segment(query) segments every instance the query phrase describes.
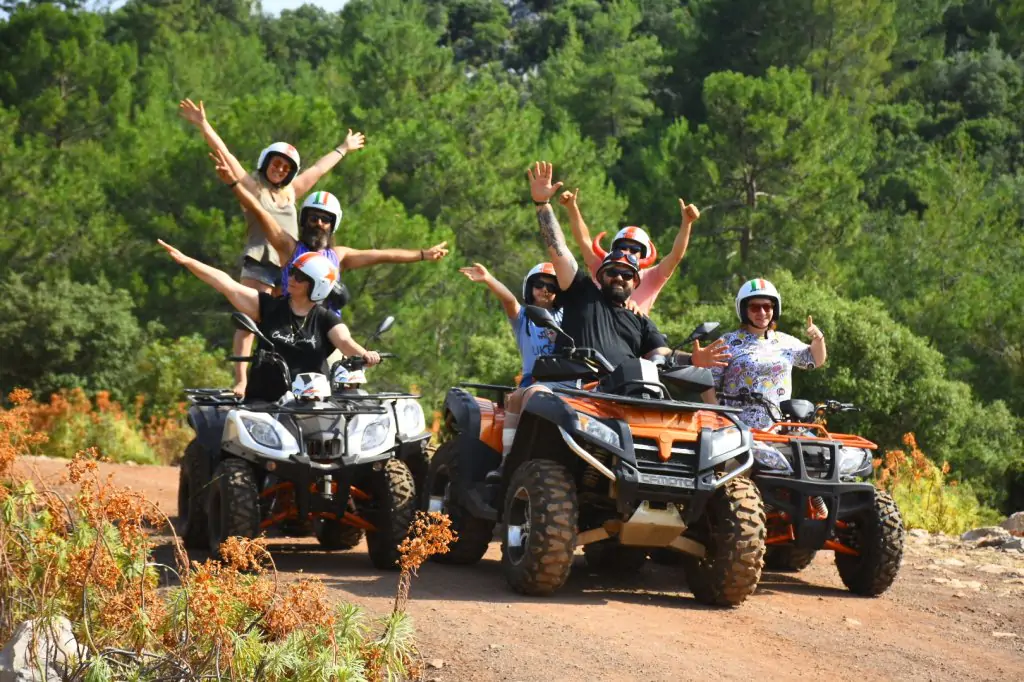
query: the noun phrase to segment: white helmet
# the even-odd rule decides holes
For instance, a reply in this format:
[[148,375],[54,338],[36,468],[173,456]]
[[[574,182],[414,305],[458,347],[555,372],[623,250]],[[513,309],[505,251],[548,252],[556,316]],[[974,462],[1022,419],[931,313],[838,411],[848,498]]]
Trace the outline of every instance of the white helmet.
[[309,297],[314,302],[322,301],[330,294],[338,280],[338,272],[334,266],[327,257],[317,252],[306,252],[297,257],[290,266],[296,268],[311,281]]
[[337,229],[343,215],[342,209],[338,200],[333,194],[325,191],[317,191],[306,197],[301,207],[299,217],[299,223],[301,227],[305,222],[305,214],[308,209],[316,209],[327,213],[333,216],[333,222],[331,228],[332,236]]
[[527,274],[523,281],[523,299],[526,304],[533,304],[532,288],[530,285],[531,278],[538,275],[547,275],[558,278],[552,263],[546,262],[534,266]]
[[[638,259],[641,271],[654,265],[657,259],[657,250],[646,231],[638,227],[630,226],[622,229],[616,234],[611,244],[611,250],[615,251],[617,242],[627,240],[636,242],[641,245],[642,250]],[[599,258],[603,259],[608,255],[599,244],[607,232],[602,232],[594,238],[592,245],[594,252]]]
[[292,383],[291,391],[296,400],[323,400],[330,399],[332,394],[330,383],[325,375],[320,373],[301,373],[296,375]]
[[269,165],[271,156],[276,154],[282,156],[291,162],[292,166],[292,170],[279,185],[283,187],[291,183],[300,168],[300,159],[298,151],[290,144],[283,142],[275,142],[264,149],[260,154],[257,165],[257,169],[266,177],[266,165]]
[[781,297],[774,285],[765,279],[757,278],[743,284],[736,296],[735,303],[736,312],[741,323],[749,323],[746,312],[746,301],[751,298],[766,298],[772,300],[774,309],[772,321],[777,322],[781,316]]

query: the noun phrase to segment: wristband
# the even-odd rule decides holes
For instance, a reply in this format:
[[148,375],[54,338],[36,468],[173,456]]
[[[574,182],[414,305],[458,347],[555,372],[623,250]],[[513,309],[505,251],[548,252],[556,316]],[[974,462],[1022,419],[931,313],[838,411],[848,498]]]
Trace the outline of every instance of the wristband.
[[549,200],[543,201],[539,201],[533,200],[534,205],[537,206],[550,205],[550,198]]
[[424,249],[420,249],[421,259],[419,260],[424,261],[425,259],[425,253]]
[[346,155],[346,152],[338,148],[334,148],[334,151],[338,153],[343,157]]
[[240,179],[234,181],[228,185],[229,188],[233,188],[240,183]]

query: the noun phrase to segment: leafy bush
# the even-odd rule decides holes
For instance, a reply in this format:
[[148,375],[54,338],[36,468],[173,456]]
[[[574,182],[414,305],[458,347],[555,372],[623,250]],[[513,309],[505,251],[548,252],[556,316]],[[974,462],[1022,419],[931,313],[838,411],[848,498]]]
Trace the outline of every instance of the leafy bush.
[[932,533],[939,532],[958,535],[967,530],[981,526],[997,524],[1001,519],[999,513],[980,504],[975,493],[967,486],[959,485],[957,481],[946,479],[951,469],[946,461],[939,468],[919,450],[914,434],[906,434],[903,440],[904,448],[886,452],[883,459],[876,460],[878,485],[891,492],[899,507],[907,528],[922,528]]
[[128,293],[114,288],[102,280],[95,284],[78,283],[63,279],[51,282],[10,273],[0,283],[0,348],[4,349],[0,372],[0,389],[6,393],[16,387],[27,387],[39,396],[64,388],[82,388],[88,391],[108,390],[118,399],[124,399],[125,368],[133,366],[142,332],[132,312],[133,302]]
[[204,339],[197,334],[170,340],[155,337],[144,345],[139,352],[132,374],[128,379],[129,395],[142,396],[145,400],[141,416],[148,417],[169,412],[184,404],[183,389],[191,387],[228,387],[233,384],[229,363],[225,361],[223,353],[210,352]]

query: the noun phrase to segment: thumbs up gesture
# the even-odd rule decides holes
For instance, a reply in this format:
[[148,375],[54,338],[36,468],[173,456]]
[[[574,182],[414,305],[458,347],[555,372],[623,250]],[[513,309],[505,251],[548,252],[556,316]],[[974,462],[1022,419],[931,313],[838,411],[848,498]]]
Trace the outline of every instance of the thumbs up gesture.
[[820,329],[813,323],[812,316],[807,316],[807,327],[806,331],[811,340],[814,341],[820,340],[824,338],[824,336]]

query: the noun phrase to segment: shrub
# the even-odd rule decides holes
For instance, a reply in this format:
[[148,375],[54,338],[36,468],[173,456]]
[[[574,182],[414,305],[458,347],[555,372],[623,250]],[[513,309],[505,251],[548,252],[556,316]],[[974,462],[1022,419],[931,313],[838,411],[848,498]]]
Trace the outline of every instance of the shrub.
[[230,387],[233,383],[229,363],[225,361],[224,354],[209,351],[203,338],[197,334],[170,340],[155,337],[145,344],[140,350],[131,376],[127,378],[128,395],[143,396],[145,401],[141,416],[147,419],[153,416],[174,411],[186,402],[183,389],[193,387]]
[[998,523],[1001,519],[999,513],[980,504],[970,485],[960,485],[956,479],[949,479],[950,467],[946,461],[939,467],[929,460],[920,449],[913,434],[905,434],[902,449],[887,450],[883,459],[876,460],[877,484],[892,493],[908,528],[922,528],[932,533],[939,532],[958,535],[969,529]]

